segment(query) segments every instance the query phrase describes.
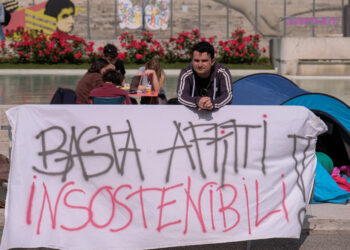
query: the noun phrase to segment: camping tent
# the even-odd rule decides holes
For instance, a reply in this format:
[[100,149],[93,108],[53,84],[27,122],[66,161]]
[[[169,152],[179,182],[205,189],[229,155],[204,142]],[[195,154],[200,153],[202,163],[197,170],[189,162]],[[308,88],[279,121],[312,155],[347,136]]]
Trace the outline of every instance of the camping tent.
[[346,165],[350,165],[350,154],[349,150],[350,140],[350,108],[346,104],[334,97],[325,94],[315,93],[311,93],[298,87],[295,83],[284,77],[276,74],[264,73],[258,73],[241,78],[233,83],[233,105],[298,105],[307,107],[320,117],[328,125],[328,132],[318,138],[317,150],[328,154],[332,159],[336,166]]
[[328,130],[325,134],[320,135],[317,142],[316,149],[318,152],[322,152],[330,156],[333,161],[335,166],[350,165],[350,107],[336,98],[325,94],[317,93],[311,93],[298,87],[295,83],[284,77],[276,74],[264,73],[260,73],[247,76],[240,79],[233,83],[233,105],[298,105],[307,107],[317,115],[327,124]]

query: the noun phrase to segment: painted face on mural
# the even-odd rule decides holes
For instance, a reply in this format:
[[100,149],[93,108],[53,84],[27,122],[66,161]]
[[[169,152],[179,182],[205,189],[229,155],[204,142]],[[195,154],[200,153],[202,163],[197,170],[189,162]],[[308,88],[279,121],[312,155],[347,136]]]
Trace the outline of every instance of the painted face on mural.
[[56,25],[59,30],[67,33],[71,32],[73,30],[75,21],[74,16],[74,9],[72,8],[63,8],[57,17],[57,21]]

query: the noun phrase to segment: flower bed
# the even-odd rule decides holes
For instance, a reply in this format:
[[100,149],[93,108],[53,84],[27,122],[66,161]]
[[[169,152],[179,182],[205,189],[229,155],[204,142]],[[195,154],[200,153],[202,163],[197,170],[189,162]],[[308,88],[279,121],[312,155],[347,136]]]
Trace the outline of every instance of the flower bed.
[[[265,48],[259,49],[260,35],[250,35],[244,36],[245,30],[236,30],[232,35],[230,40],[215,42],[216,37],[202,37],[197,29],[191,31],[179,33],[177,37],[170,37],[168,41],[160,42],[154,38],[152,33],[148,31],[142,32],[139,40],[135,38],[127,32],[123,33],[119,36],[121,47],[118,58],[128,63],[135,63],[142,64],[154,57],[158,58],[166,63],[187,62],[191,61],[191,49],[196,42],[203,41],[207,41],[216,47],[215,53],[219,62],[228,63],[252,63],[256,62],[266,50]],[[17,30],[6,32],[6,38],[11,41],[7,44],[3,41],[0,46],[0,62],[15,63],[67,63],[74,64],[88,62],[97,57],[102,56],[103,50],[103,46],[95,50],[93,41],[87,42],[81,38],[58,31],[49,36],[39,31],[32,30],[28,31],[23,28],[18,28]]]
[[28,31],[23,28],[18,28],[17,30],[6,32],[6,38],[11,41],[6,47],[4,41],[1,45],[0,58],[0,62],[15,63],[69,63],[73,64],[77,63],[81,63],[85,61],[89,61],[98,55],[93,50],[94,42],[87,42],[80,37],[68,35],[65,33],[57,31],[50,36],[45,35],[43,32],[32,30]]

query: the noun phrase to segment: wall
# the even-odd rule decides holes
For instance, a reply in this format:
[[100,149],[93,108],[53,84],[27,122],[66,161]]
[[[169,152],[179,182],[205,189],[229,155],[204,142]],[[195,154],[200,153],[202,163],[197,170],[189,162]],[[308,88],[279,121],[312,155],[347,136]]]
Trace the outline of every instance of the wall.
[[306,38],[300,38],[287,37],[285,38],[277,38],[272,40],[272,60],[274,64],[278,69],[278,74],[299,75],[345,75],[350,74],[350,66],[349,62],[350,48],[348,45],[350,42],[350,37],[331,37],[319,39],[310,37]]
[[[315,28],[311,23],[303,25],[290,24],[285,25],[283,0],[247,0],[243,1],[239,0],[201,0],[200,13],[201,26],[200,31],[205,37],[217,36],[217,40],[224,39],[238,28],[242,28],[251,34],[257,30],[266,39],[285,35],[290,36],[311,36],[314,29],[314,36],[342,36],[342,0],[337,0],[333,1],[323,0],[316,1],[315,12],[315,17],[336,17],[338,21],[336,25],[317,25]],[[76,8],[74,28],[71,33],[87,39],[97,40],[106,39],[114,39],[121,33],[126,31],[138,36],[142,27],[136,29],[120,28],[121,17],[116,10],[121,8],[120,2],[129,2],[130,7],[134,12],[141,11],[142,7],[142,0],[102,0],[98,1],[78,0],[72,0]],[[170,6],[171,0],[163,0],[168,6],[169,15],[166,29],[161,29],[152,31],[157,39],[168,39],[170,35],[175,35],[180,32],[198,28],[199,21],[199,15],[198,0],[181,1],[177,0],[172,0],[173,8],[172,29],[171,27]],[[312,8],[313,0],[295,0],[293,1],[286,1],[286,17],[298,18],[313,17]],[[29,19],[33,20],[42,18],[41,23],[55,21],[51,19],[39,14],[47,1],[22,0],[19,3],[20,8],[16,11],[24,11],[27,24]],[[23,20],[15,17],[10,21],[14,24],[20,22],[23,26]],[[228,17],[229,15],[229,25],[227,28],[227,6],[229,6]],[[148,0],[146,6],[150,3],[161,2]],[[33,8],[41,4],[41,8]],[[11,0],[2,0],[5,2]],[[57,0],[58,3],[62,1]],[[117,20],[118,25],[115,24]]]

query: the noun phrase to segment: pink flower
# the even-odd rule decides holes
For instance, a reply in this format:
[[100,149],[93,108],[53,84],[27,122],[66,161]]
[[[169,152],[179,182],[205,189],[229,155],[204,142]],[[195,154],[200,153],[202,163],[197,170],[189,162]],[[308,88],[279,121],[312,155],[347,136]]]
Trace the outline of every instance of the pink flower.
[[136,55],[136,59],[139,60],[143,58],[143,55],[138,53]]
[[82,57],[82,53],[80,52],[78,52],[73,56],[78,60]]
[[126,57],[127,53],[126,52],[124,53],[119,53],[118,55],[118,59],[122,61],[124,61]]

